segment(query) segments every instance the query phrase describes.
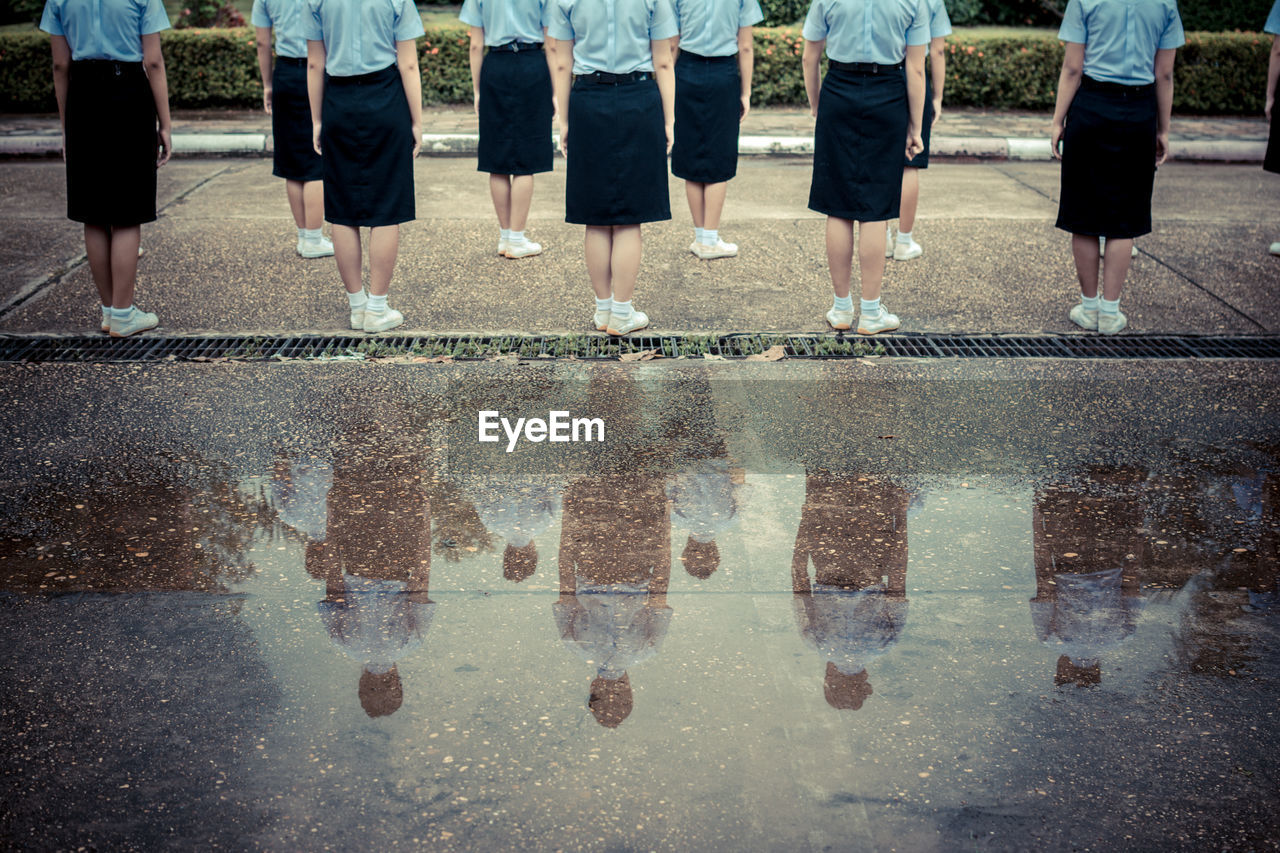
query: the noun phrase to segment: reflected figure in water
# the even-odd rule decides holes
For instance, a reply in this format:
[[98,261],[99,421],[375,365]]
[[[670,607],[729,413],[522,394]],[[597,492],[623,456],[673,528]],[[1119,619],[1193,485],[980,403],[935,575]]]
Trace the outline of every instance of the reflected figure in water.
[[538,553],[534,539],[550,527],[560,516],[563,489],[560,485],[530,477],[514,476],[508,480],[485,480],[472,489],[474,508],[489,534],[501,537],[506,542],[503,557],[503,575],[506,580],[519,583],[532,576],[536,572]]
[[[909,610],[906,595],[908,492],[895,484],[859,476],[811,473],[806,477],[806,496],[792,559],[793,606],[802,638],[827,658],[823,692],[829,705],[839,710],[858,710],[873,692],[865,666],[899,639]],[[814,573],[812,584],[809,573],[810,562]]]
[[1082,687],[1101,683],[1101,656],[1133,636],[1141,608],[1141,572],[1148,547],[1140,491],[1147,473],[1133,467],[1098,467],[1086,472],[1070,484],[1052,484],[1037,491],[1033,511],[1033,539],[1037,595],[1030,601],[1032,623],[1041,643],[1060,652],[1054,680],[1057,685],[1072,683]]
[[279,521],[302,537],[309,551],[318,546],[326,540],[328,521],[328,496],[333,484],[333,471],[331,462],[324,458],[295,459],[280,455],[276,459],[269,487],[270,500]]
[[628,670],[654,656],[667,631],[672,613],[665,600],[670,576],[670,512],[663,475],[630,472],[575,481],[565,490],[559,559],[560,595],[553,608],[561,639],[598,671],[591,684],[588,705],[599,725],[616,729],[632,712],[633,698]]
[[430,508],[416,467],[408,457],[372,458],[357,449],[335,463],[332,488],[329,493],[327,535],[324,543],[307,552],[307,571],[326,582],[326,596],[317,609],[331,639],[345,654],[363,665],[357,691],[362,708],[371,718],[393,714],[403,703],[403,691],[396,663],[421,644],[433,617],[435,605],[428,597],[430,566]]
[[688,529],[689,535],[680,558],[687,573],[700,580],[707,580],[719,567],[720,555],[716,539],[720,534],[738,523],[739,492],[745,481],[745,471],[740,468],[732,468],[721,440],[718,454],[686,466],[676,473],[666,491],[671,502],[672,524],[678,529]]

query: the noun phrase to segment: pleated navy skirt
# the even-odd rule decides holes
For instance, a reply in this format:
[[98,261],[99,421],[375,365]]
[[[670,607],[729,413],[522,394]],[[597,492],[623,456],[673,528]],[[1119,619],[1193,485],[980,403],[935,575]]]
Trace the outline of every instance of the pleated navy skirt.
[[1122,87],[1100,84],[1085,77],[1067,112],[1062,143],[1061,191],[1057,227],[1070,233],[1121,239],[1137,237],[1151,232],[1151,201],[1155,174],[1157,109],[1154,87]]
[[657,85],[650,74],[646,79],[619,83],[598,83],[585,76],[575,81],[569,101],[569,130],[566,175],[566,222],[594,226],[626,225],[671,219],[667,174],[666,141],[661,100]]
[[306,59],[277,57],[272,76],[272,89],[273,175],[284,179],[307,182],[320,180],[324,177],[321,157],[315,153],[312,135],[312,120],[307,85]]
[[671,173],[681,179],[704,183],[716,183],[730,180],[736,173],[740,116],[741,81],[736,56],[703,57],[680,50],[675,67],[675,137],[671,157]]
[[323,100],[321,137],[324,189],[325,218],[333,224],[360,227],[387,226],[415,219],[411,116],[397,65],[392,65],[378,72],[350,77],[326,77]]
[[552,111],[552,86],[545,53],[537,48],[515,52],[492,47],[484,57],[480,75],[478,170],[492,174],[527,175],[552,171],[554,152],[551,133]]
[[102,226],[130,226],[156,220],[157,118],[153,96],[141,63],[89,60],[71,62],[65,109],[65,150],[67,185],[67,216],[73,221]]
[[1263,167],[1267,171],[1280,174],[1280,108],[1273,107],[1270,123],[1269,136]]
[[815,133],[813,173],[808,207],[817,212],[843,219],[870,222],[892,219],[899,215],[908,118],[905,76],[901,69],[887,73],[869,74],[830,68],[822,83]]
[[925,100],[922,117],[922,131],[921,135],[923,146],[923,150],[913,158],[906,161],[905,166],[922,169],[928,169],[930,147],[931,127],[935,117],[932,102],[932,85],[928,75],[926,74]]

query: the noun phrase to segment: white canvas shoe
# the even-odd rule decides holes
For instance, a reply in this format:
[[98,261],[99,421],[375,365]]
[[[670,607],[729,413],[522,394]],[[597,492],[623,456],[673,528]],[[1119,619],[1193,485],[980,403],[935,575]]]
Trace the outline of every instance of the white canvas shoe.
[[1115,335],[1127,328],[1127,318],[1122,312],[1118,312],[1111,314],[1103,312],[1099,312],[1097,330],[1100,334],[1109,335]]
[[833,306],[826,314],[826,319],[828,323],[833,329],[841,331],[851,329],[854,321],[854,313],[852,310],[846,311],[840,311]]
[[364,311],[363,326],[363,331],[372,333],[381,332],[403,325],[404,319],[402,313],[389,307],[384,311],[375,313],[367,309]]
[[738,245],[729,243],[719,239],[715,245],[708,245],[696,241],[691,248],[698,258],[706,260],[729,257],[735,257],[738,253]]
[[1072,322],[1083,329],[1093,331],[1098,330],[1098,323],[1099,311],[1086,309],[1081,303],[1077,303],[1069,312],[1069,317]]
[[126,337],[155,328],[158,324],[158,318],[156,314],[139,310],[135,306],[128,318],[122,320],[112,317],[109,326],[109,334],[113,337]]
[[645,328],[649,325],[649,317],[643,312],[634,309],[629,318],[623,318],[616,314],[611,313],[606,329],[607,334],[615,336],[625,335],[630,332]]
[[869,317],[864,314],[859,317],[857,332],[863,335],[872,335],[886,331],[893,331],[900,327],[899,318],[882,307],[878,315],[874,317]]

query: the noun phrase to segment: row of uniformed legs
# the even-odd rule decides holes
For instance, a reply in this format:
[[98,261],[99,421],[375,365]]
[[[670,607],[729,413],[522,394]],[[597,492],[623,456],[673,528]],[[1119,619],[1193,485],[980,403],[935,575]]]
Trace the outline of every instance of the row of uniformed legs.
[[141,226],[106,226],[85,224],[84,230],[87,259],[102,307],[101,329],[116,337],[124,337],[158,326],[158,319],[154,313],[139,311],[133,304],[140,248]]
[[639,273],[642,251],[641,225],[585,226],[585,255],[588,274],[596,301],[594,319],[595,329],[617,335],[644,328],[648,325],[648,315],[634,309],[632,302]]
[[500,226],[498,254],[510,258],[521,258],[539,254],[542,250],[541,244],[527,240],[525,233],[534,187],[534,175],[508,175],[492,173],[489,179],[490,193]]
[[686,180],[685,185],[687,199],[695,230],[695,239],[689,250],[698,257],[705,260],[737,256],[738,245],[724,241],[720,238],[718,229],[727,194],[727,182],[706,183]]

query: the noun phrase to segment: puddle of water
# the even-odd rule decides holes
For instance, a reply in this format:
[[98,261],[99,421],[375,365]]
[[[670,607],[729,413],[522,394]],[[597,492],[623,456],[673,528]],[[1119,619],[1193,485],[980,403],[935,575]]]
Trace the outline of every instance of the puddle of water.
[[[585,411],[606,412],[617,440],[577,456],[479,445],[472,402],[444,383],[393,409],[326,403],[276,435],[231,417],[222,450],[156,437],[154,452],[118,460],[63,456],[27,480],[9,471],[0,570],[6,721],[0,772],[7,784],[0,835],[25,845],[312,847],[412,846],[720,849],[725,847],[934,849],[1141,845],[1212,831],[1228,846],[1275,842],[1276,606],[1280,452],[1265,421],[1207,413],[1201,430],[1188,428],[1187,411],[1096,426],[1141,439],[1091,456],[1066,421],[1039,422],[1013,407],[995,416],[1012,440],[992,447],[971,416],[946,406],[947,389],[850,385],[844,394],[866,405],[940,407],[942,422],[865,429],[828,446],[831,386],[752,387],[685,382],[574,384]],[[512,411],[537,410],[558,387],[499,393]],[[74,453],[70,441],[20,443]]]

